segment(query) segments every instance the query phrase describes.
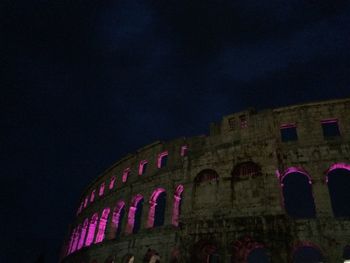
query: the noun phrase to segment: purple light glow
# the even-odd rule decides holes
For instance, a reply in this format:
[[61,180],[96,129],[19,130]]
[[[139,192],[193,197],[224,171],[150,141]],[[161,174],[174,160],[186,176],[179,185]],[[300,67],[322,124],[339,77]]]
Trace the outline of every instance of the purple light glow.
[[109,190],[113,189],[115,182],[116,178],[117,177],[113,176],[110,181],[109,188]]
[[130,172],[130,168],[126,168],[123,172],[122,177],[122,182],[125,183],[126,183],[127,180],[129,176]]
[[143,197],[141,194],[137,194],[137,195],[133,197],[129,210],[128,217],[128,224],[127,224],[125,232],[128,234],[131,234],[133,231],[133,229],[135,221],[135,214],[137,206],[139,202],[139,201],[143,199]]
[[338,119],[324,119],[326,120],[321,120],[321,123],[324,124],[333,123],[337,123],[338,121]]
[[89,196],[85,197],[84,206],[85,209],[88,203],[89,197],[87,197]]
[[125,202],[121,200],[119,200],[113,212],[111,226],[110,239],[114,239],[116,236],[117,231],[118,229],[120,218],[120,214],[122,210],[125,206]]
[[157,168],[161,168],[162,162],[162,158],[166,157],[167,155],[168,157],[168,151],[165,151],[163,152],[158,155],[157,162]]
[[78,244],[77,249],[78,250],[79,250],[83,247],[85,239],[87,229],[89,222],[89,220],[87,219],[85,219],[81,231]]
[[105,230],[108,218],[110,212],[110,208],[105,208],[102,213],[101,217],[100,218],[98,230],[95,240],[95,243],[99,243],[103,241],[105,236]]
[[180,206],[181,199],[182,193],[184,189],[183,185],[178,185],[176,189],[174,194],[173,209],[172,219],[172,223],[174,226],[178,226],[179,224]]
[[90,197],[90,203],[94,202],[95,196],[95,194],[96,190],[93,190]]
[[75,252],[76,251],[79,239],[82,226],[80,224],[77,228],[77,230],[74,235],[73,243],[71,249],[71,253]]
[[77,228],[74,228],[71,234],[69,243],[68,248],[67,254],[68,256],[71,252],[72,254],[72,248],[74,240],[74,239],[76,232]]
[[152,228],[154,225],[155,207],[156,208],[158,196],[162,193],[165,192],[165,189],[161,188],[157,188],[152,194],[149,202],[150,206],[149,211],[147,223],[147,228]]
[[181,148],[181,156],[187,156],[188,148],[188,146],[187,145],[183,145]]
[[336,163],[332,164],[326,172],[326,183],[328,183],[328,174],[334,170],[339,169],[344,169],[350,171],[350,164],[342,163]]
[[323,257],[323,254],[321,248],[317,245],[309,241],[299,241],[295,243],[293,247],[292,254],[291,254],[292,256],[300,249],[304,247],[310,247],[315,249],[319,251]]
[[283,174],[279,176],[280,181],[282,188],[283,186],[283,181],[286,176],[292,173],[297,173],[305,175],[309,180],[309,184],[312,184],[312,179],[311,177],[303,168],[299,167],[288,167],[283,173]]
[[289,124],[284,124],[280,125],[280,129],[282,129],[295,128],[296,126],[296,124],[294,123],[287,123]]
[[84,201],[82,201],[77,211],[76,215],[80,214],[82,211],[84,203]]
[[94,238],[96,226],[98,218],[98,214],[96,212],[92,217],[90,221],[89,228],[86,240],[85,241],[85,246],[90,246],[92,243]]
[[103,182],[100,186],[99,192],[99,196],[102,196],[104,193],[105,186],[105,182]]
[[139,171],[138,169],[139,175],[142,175],[144,172],[144,166],[149,162],[146,160],[142,160],[139,165]]

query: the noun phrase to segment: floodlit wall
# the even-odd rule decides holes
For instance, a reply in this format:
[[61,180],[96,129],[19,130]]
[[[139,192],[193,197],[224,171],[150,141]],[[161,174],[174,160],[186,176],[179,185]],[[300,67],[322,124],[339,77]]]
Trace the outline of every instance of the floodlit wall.
[[[350,212],[339,200],[349,203],[350,197],[344,189],[350,188],[350,99],[344,99],[299,105],[258,112],[252,109],[224,117],[220,123],[210,124],[210,135],[179,139],[168,142],[155,142],[120,160],[91,183],[84,192],[77,208],[76,217],[70,228],[64,246],[62,258],[63,262],[133,262],[149,262],[157,258],[162,262],[253,262],[254,255],[264,255],[272,262],[290,262],[298,260],[303,249],[315,249],[324,262],[343,262],[343,248],[350,244]],[[133,231],[137,216],[140,227],[138,231]],[[337,190],[337,184],[346,188]],[[124,208],[124,215],[119,215]]]

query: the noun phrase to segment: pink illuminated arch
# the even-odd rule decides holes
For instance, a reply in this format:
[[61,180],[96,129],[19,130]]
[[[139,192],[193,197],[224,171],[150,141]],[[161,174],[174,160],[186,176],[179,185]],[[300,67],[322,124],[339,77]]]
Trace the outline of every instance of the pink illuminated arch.
[[332,164],[329,168],[326,173],[326,181],[328,184],[329,177],[328,179],[328,174],[333,171],[337,169],[344,169],[350,171],[350,164],[342,163],[334,163],[336,164]]
[[187,156],[188,150],[188,146],[187,145],[183,145],[182,147],[181,145],[181,150],[180,154],[182,157]]
[[342,163],[336,163],[331,165],[327,172],[325,177],[330,197],[333,213],[335,217],[350,217],[350,205],[349,207],[350,199],[350,164]]
[[67,254],[68,256],[71,252],[72,254],[72,249],[74,241],[75,236],[77,229],[78,228],[74,228],[72,232],[70,237],[68,249]]
[[172,223],[174,226],[178,226],[179,224],[180,206],[182,197],[182,193],[184,189],[183,185],[178,185],[176,188],[174,196],[173,207],[172,219]]
[[126,168],[123,172],[122,177],[122,182],[125,183],[126,183],[128,178],[130,174],[130,168]]
[[73,243],[71,249],[71,253],[75,252],[77,249],[79,238],[82,226],[80,224],[77,228],[77,229],[74,235]]
[[282,187],[283,187],[283,182],[286,176],[293,173],[297,173],[305,175],[308,179],[309,184],[311,185],[312,183],[312,179],[310,175],[301,167],[290,167],[286,169],[279,177],[280,182]]
[[99,224],[97,234],[95,239],[95,243],[99,243],[103,241],[105,236],[105,230],[108,218],[110,212],[110,208],[105,208],[103,211],[99,221]]
[[145,168],[148,163],[148,161],[146,160],[142,160],[139,165],[139,171],[138,169],[139,175],[143,175],[145,172]]
[[135,215],[138,203],[143,199],[143,196],[140,194],[136,194],[138,195],[134,196],[131,202],[131,203],[128,214],[128,221],[126,229],[126,233],[129,234],[133,233],[134,226],[135,220]]
[[85,242],[85,246],[90,246],[92,244],[94,237],[97,223],[98,219],[98,215],[96,212],[92,217],[90,221],[88,232]]
[[86,208],[88,204],[89,198],[90,197],[86,196],[84,202],[84,206],[82,207]]
[[94,202],[95,196],[95,194],[96,190],[93,190],[90,197],[90,203]]
[[105,186],[105,182],[104,182],[100,185],[99,192],[99,196],[102,196],[104,194]]
[[282,195],[282,199],[284,208],[289,216],[296,218],[314,218],[316,215],[316,211],[312,189],[312,179],[308,172],[306,172],[303,168],[299,167],[288,167],[281,175],[277,169],[276,175],[280,182]]
[[121,215],[122,209],[126,208],[125,207],[125,203],[123,200],[119,200],[113,212],[112,218],[111,225],[110,237],[108,238],[112,239],[116,238],[116,234],[119,229],[118,229],[120,226]]
[[248,258],[251,253],[256,249],[261,249],[265,247],[264,245],[254,240],[251,236],[245,236],[235,241],[232,246],[233,247],[233,251],[232,251],[234,262],[248,262]]
[[300,250],[304,248],[311,248],[318,252],[321,257],[324,258],[324,255],[321,248],[319,246],[312,242],[308,241],[299,241],[294,244],[293,249],[291,254],[292,258],[291,257],[291,262],[293,261],[295,256],[298,252]]
[[86,218],[84,221],[83,226],[81,230],[81,231],[78,244],[77,249],[78,250],[80,250],[84,245],[84,243],[86,235],[87,227],[88,229],[89,220]]
[[163,152],[158,155],[157,162],[157,168],[162,168],[162,162],[164,157],[165,159],[168,155],[168,151],[165,151]]
[[116,178],[117,177],[113,176],[110,181],[109,188],[109,190],[113,189],[115,184]]
[[150,228],[152,228],[154,225],[155,216],[155,212],[157,204],[157,200],[160,194],[166,192],[165,189],[161,188],[156,188],[158,189],[154,190],[152,194],[149,202],[150,206],[149,211],[147,223],[147,227]]

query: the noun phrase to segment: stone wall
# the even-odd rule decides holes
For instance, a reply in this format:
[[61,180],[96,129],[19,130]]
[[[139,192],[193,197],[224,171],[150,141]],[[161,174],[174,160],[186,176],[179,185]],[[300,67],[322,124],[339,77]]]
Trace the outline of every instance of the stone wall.
[[[126,255],[133,255],[136,262],[143,262],[144,256],[150,249],[158,252],[162,262],[205,262],[209,259],[213,262],[246,262],[248,254],[256,248],[266,249],[271,262],[292,262],[293,253],[298,246],[313,246],[321,252],[325,262],[342,262],[343,247],[350,244],[350,221],[348,217],[334,218],[325,174],[331,165],[337,163],[350,164],[350,99],[299,105],[258,112],[252,109],[223,117],[220,123],[210,124],[210,135],[179,139],[168,142],[156,142],[143,148],[121,160],[103,173],[87,187],[82,196],[79,207],[95,188],[96,198],[80,211],[70,229],[65,245],[63,262],[104,262],[108,258],[121,263]],[[296,219],[289,215],[285,208],[281,180],[286,170],[292,166],[301,169],[309,176],[317,217]],[[106,206],[111,209],[103,242],[69,253],[71,231],[88,218],[98,211],[99,217]],[[154,190],[160,187],[166,189],[166,200],[165,221],[163,226],[152,228],[147,227],[150,198]],[[144,201],[140,232],[134,234],[125,234],[127,218],[131,200],[137,194],[142,194]],[[125,200],[126,212],[122,225],[121,236],[115,239],[110,239],[110,230],[112,211],[119,200]],[[185,188],[181,196],[181,211],[178,227],[172,221],[175,190],[180,184]],[[321,121],[336,121],[339,126],[340,136],[324,138]],[[281,141],[280,127],[287,124],[295,126],[298,140],[286,142]],[[168,151],[168,161],[166,167],[157,168],[157,156],[164,151]],[[148,161],[146,173],[138,176],[139,164],[143,159]],[[122,183],[122,175],[125,168],[130,168],[131,173],[126,183]],[[98,196],[99,187],[104,181],[106,185],[103,197]],[[117,177],[115,186],[109,191],[109,183],[113,176]],[[182,146],[188,146],[188,153],[184,156],[180,155]],[[257,165],[256,171],[252,167],[252,163]]]

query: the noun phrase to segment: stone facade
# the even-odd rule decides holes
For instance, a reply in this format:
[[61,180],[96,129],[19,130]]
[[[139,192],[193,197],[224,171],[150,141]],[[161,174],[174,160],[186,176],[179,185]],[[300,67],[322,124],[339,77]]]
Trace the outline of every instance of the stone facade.
[[[117,262],[156,262],[155,257],[159,257],[161,262],[255,262],[248,258],[256,250],[264,251],[271,262],[279,263],[296,261],[295,254],[302,247],[314,248],[323,256],[322,262],[343,262],[343,250],[350,242],[350,216],[334,217],[326,174],[333,168],[349,172],[350,156],[350,99],[345,99],[299,105],[257,112],[251,109],[223,117],[220,123],[210,124],[210,135],[178,139],[167,142],[155,142],[120,160],[88,186],[79,203],[79,211],[70,229],[63,250],[62,263]],[[284,192],[286,174],[290,177],[302,173],[307,179],[305,189],[310,189],[314,202],[315,216],[295,217],[288,213]],[[91,222],[92,215],[97,213],[100,218],[105,207],[111,210],[106,219],[105,235],[102,242],[95,242],[100,220],[96,224],[92,244],[85,247],[86,235],[81,237],[84,223]],[[141,218],[141,227],[137,233],[127,232],[131,210],[137,208],[131,201],[138,194],[142,195],[144,200]],[[166,191],[166,201],[164,221],[161,226],[153,227],[157,203],[154,192],[158,188]],[[125,201],[125,214],[118,226],[113,221],[118,201]],[[296,139],[283,141],[280,130],[287,126],[298,135]],[[340,134],[335,136],[325,134],[323,123],[337,124]],[[167,153],[168,160],[165,167],[160,167],[159,153]],[[139,175],[140,163],[143,159],[148,161],[145,174]],[[74,229],[77,242],[82,239],[82,249],[74,248]],[[125,183],[122,178],[126,168],[131,170]],[[103,195],[99,197],[99,188],[104,182],[105,186]],[[109,185],[114,175],[116,179],[114,186],[109,190]],[[95,193],[94,201],[90,202],[93,189]],[[114,234],[119,226],[120,235]],[[88,200],[84,209],[84,199]],[[175,218],[179,210],[179,219]]]

